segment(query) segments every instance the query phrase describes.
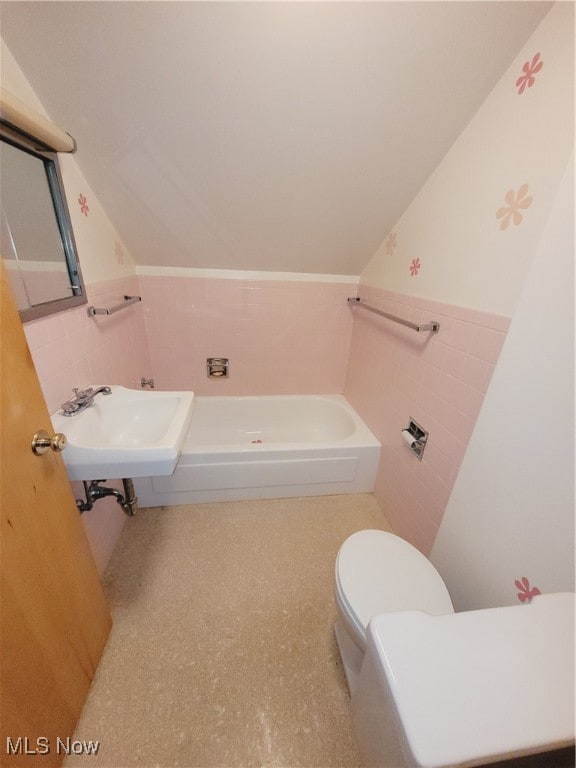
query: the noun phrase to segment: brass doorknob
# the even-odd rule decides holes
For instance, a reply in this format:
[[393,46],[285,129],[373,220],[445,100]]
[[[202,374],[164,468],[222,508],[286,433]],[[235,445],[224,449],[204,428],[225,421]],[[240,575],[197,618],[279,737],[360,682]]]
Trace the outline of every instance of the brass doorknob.
[[67,439],[65,435],[61,433],[55,433],[52,437],[44,430],[40,430],[33,436],[31,445],[33,453],[36,455],[42,455],[51,449],[56,452],[60,452],[67,446]]

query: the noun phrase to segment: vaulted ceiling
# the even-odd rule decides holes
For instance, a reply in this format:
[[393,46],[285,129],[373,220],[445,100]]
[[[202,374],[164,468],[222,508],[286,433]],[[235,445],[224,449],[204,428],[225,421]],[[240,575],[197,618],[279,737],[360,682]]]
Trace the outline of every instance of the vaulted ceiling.
[[87,179],[138,264],[357,275],[495,85],[552,4],[517,0],[510,2],[182,2],[1,2],[1,34],[52,119],[76,138],[79,147],[76,158]]

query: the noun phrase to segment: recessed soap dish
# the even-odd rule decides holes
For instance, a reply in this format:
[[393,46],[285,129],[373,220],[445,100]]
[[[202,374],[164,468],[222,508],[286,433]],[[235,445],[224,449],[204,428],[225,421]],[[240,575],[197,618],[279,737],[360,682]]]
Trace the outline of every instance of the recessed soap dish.
[[212,358],[207,358],[206,365],[207,363],[207,374],[208,378],[227,378],[229,374],[229,358],[222,358],[214,357]]

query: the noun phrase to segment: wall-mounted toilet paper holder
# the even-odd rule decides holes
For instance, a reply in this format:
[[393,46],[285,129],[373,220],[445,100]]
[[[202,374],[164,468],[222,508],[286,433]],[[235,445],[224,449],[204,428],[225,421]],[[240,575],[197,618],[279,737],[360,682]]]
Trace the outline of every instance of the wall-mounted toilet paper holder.
[[416,421],[410,418],[408,427],[402,430],[402,436],[404,441],[410,450],[416,455],[419,460],[422,460],[424,450],[428,437],[428,431],[424,430]]

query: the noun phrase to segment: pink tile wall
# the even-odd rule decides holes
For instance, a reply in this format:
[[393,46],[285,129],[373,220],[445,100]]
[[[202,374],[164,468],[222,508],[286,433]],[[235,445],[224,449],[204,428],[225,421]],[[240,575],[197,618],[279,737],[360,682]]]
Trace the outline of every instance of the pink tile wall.
[[[98,501],[92,509],[82,514],[82,518],[92,552],[98,571],[102,575],[105,571],[126,520],[126,515],[112,498],[106,498]],[[81,498],[85,500],[82,483],[73,482],[72,486],[75,499]],[[106,483],[107,486],[114,487],[123,492],[123,487],[121,481],[112,480]]]
[[[144,277],[140,279],[145,322],[153,374],[157,387],[164,389],[191,389],[200,395],[280,394],[338,394],[343,391],[353,321],[345,298],[356,293],[355,284],[187,278],[183,277]],[[230,379],[209,380],[206,375],[206,357],[228,357],[230,361]]]
[[[149,373],[150,365],[144,328],[142,307],[139,303],[111,316],[87,317],[87,305],[24,324],[24,329],[47,405],[50,412],[54,412],[62,402],[71,396],[73,387],[83,387],[92,383],[119,384],[130,387],[138,387],[141,376]],[[112,498],[101,501],[89,512],[83,514],[83,520],[99,572],[103,573],[125,520],[124,514]],[[86,286],[89,304],[106,307],[119,303],[124,295],[139,295],[138,277],[131,277]],[[82,483],[73,483],[75,498],[82,496]]]
[[[48,407],[51,413],[71,395],[73,387],[83,387],[91,383],[120,384],[130,387],[138,387],[141,376],[150,371],[150,365],[141,303],[110,316],[87,317],[87,305],[26,323],[24,329]],[[120,303],[124,295],[139,295],[138,277],[129,277],[87,286],[88,303],[95,306],[109,307]]]
[[[358,308],[353,309],[354,325],[344,394],[383,445],[375,493],[395,531],[427,554],[431,549],[510,323],[510,318],[480,312],[362,286],[358,293],[365,301],[387,312],[417,323],[439,320],[441,328],[437,334],[419,333]],[[411,416],[430,434],[421,463],[402,442],[401,430],[407,427]]]

